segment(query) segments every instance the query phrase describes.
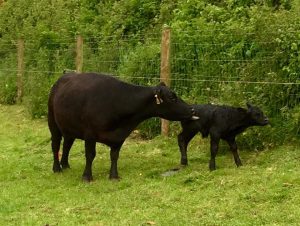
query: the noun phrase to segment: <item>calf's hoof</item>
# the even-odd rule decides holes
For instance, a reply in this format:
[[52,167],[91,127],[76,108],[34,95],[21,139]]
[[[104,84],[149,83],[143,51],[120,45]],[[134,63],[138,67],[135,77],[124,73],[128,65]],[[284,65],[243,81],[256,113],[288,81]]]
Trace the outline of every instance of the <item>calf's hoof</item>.
[[110,180],[115,181],[119,181],[121,178],[117,175],[110,175],[109,178]]
[[209,164],[209,170],[211,171],[215,171],[216,169],[216,168],[215,164]]
[[83,174],[82,179],[83,181],[88,183],[93,181],[93,177],[92,176],[84,175]]
[[120,178],[109,178],[110,181],[115,182],[119,182],[120,180]]
[[240,167],[244,165],[240,162],[235,164],[237,165],[235,166]]
[[188,163],[187,159],[181,159],[181,165],[186,166],[188,165]]

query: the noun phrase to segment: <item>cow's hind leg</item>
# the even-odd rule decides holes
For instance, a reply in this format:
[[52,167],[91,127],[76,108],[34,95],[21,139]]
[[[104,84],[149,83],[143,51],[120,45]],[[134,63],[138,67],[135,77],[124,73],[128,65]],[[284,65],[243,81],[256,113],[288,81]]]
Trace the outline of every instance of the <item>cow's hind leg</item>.
[[196,131],[183,130],[178,136],[177,138],[180,151],[181,155],[181,164],[184,165],[188,165],[187,150],[187,148],[188,144],[195,135],[198,132]]
[[215,160],[218,150],[219,142],[220,138],[212,136],[211,137],[211,158],[209,164],[209,168],[211,171],[216,170],[216,165]]
[[96,155],[96,143],[95,141],[87,140],[85,142],[85,149],[86,165],[82,176],[83,180],[89,182],[93,180],[92,171],[92,163]]
[[48,117],[48,124],[51,135],[51,144],[53,155],[53,171],[56,172],[61,172],[62,169],[61,168],[59,161],[59,152],[62,136],[62,135],[54,119],[54,116],[51,108],[49,108]]
[[52,133],[51,138],[51,143],[53,155],[53,172],[61,172],[62,169],[61,168],[59,161],[59,150],[62,137],[63,136],[59,133],[61,132],[56,132],[58,133]]
[[230,138],[232,139],[228,139],[226,140],[230,147],[230,149],[233,155],[235,163],[237,167],[242,166],[242,163],[239,156],[237,149],[237,145],[235,139],[236,138]]
[[63,169],[70,168],[69,161],[68,163],[69,152],[73,144],[75,139],[73,138],[68,138],[64,137],[63,146],[63,150],[62,157],[60,163]]
[[118,160],[119,156],[120,149],[122,145],[123,144],[121,144],[117,145],[111,146],[110,155],[111,161],[111,165],[109,178],[112,179],[119,179],[117,165]]

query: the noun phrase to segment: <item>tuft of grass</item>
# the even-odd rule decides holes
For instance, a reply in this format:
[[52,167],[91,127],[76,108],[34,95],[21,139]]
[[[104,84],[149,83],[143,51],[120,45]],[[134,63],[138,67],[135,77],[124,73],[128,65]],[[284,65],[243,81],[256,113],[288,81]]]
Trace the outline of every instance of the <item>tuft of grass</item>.
[[208,142],[198,137],[191,142],[189,149],[189,166],[183,168],[166,176],[165,172],[179,167],[179,153],[175,137],[168,138],[158,137],[148,141],[135,138],[128,139],[122,148],[119,161],[119,172],[122,179],[118,182],[108,180],[108,173],[110,165],[109,152],[108,148],[102,144],[97,144],[97,155],[93,165],[94,181],[88,184],[81,181],[81,176],[85,161],[82,141],[76,141],[70,153],[70,162],[71,168],[60,174],[52,173],[52,157],[46,119],[32,120],[22,106],[6,106],[0,105],[0,159],[1,163],[0,172],[0,225],[159,225],[298,225],[300,221],[300,181],[299,172],[300,149],[297,144],[282,146],[260,152],[250,151],[240,151],[241,157],[244,163],[244,167],[236,168],[229,152],[224,150],[217,157],[217,170],[213,172],[208,171],[209,149]]

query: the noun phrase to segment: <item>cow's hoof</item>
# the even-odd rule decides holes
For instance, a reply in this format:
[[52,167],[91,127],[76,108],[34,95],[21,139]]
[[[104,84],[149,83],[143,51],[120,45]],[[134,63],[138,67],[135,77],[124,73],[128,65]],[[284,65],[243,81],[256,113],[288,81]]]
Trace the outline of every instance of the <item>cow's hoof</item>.
[[61,163],[62,170],[63,169],[69,169],[70,167],[71,166],[67,163],[68,164],[63,164]]
[[61,169],[60,165],[53,165],[53,172],[56,173],[62,172],[62,167]]

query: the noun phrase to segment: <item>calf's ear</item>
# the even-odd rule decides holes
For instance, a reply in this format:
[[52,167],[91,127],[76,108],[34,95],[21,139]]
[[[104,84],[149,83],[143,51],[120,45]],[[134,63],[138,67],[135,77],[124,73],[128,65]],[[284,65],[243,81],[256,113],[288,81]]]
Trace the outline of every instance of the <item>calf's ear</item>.
[[253,108],[252,104],[249,102],[246,103],[246,104],[249,110]]
[[247,102],[246,104],[248,109],[248,112],[252,112],[253,108],[253,105],[251,103]]

